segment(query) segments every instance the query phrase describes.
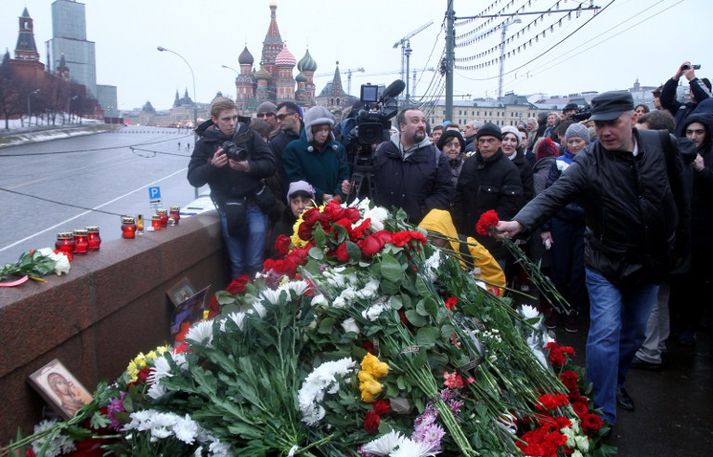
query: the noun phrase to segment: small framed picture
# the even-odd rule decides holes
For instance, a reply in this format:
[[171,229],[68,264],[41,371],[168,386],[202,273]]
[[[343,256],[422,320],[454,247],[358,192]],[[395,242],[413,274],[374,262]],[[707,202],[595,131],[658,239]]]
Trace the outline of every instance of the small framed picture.
[[71,419],[79,409],[92,401],[92,396],[86,389],[69,371],[58,359],[54,359],[33,373],[29,377],[29,382],[54,409],[65,419]]
[[185,301],[196,293],[195,289],[187,278],[183,277],[180,281],[173,286],[166,292],[173,305],[177,306]]
[[181,325],[184,322],[194,322],[202,318],[202,314],[206,307],[206,300],[210,286],[207,286],[177,305],[172,318],[170,331],[173,336],[180,331]]

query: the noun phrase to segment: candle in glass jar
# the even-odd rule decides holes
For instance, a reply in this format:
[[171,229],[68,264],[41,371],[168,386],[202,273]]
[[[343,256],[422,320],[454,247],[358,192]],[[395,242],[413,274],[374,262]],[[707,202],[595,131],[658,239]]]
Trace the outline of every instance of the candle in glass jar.
[[159,217],[161,228],[166,228],[168,225],[168,211],[164,209],[157,209],[157,214]]
[[162,226],[161,219],[159,215],[153,215],[152,217],[151,224],[154,231],[158,231],[161,230]]
[[99,230],[99,226],[87,226],[86,228],[88,235],[88,249],[91,251],[96,251],[100,249],[101,241]]
[[136,220],[137,232],[139,235],[143,235],[144,231],[144,220],[142,214],[138,214]]
[[59,232],[57,235],[57,239],[55,244],[55,248],[60,251],[66,253],[68,257],[72,258],[71,257],[74,252],[75,246],[74,236],[73,232]]
[[135,219],[133,217],[125,216],[122,219],[122,238],[127,239],[134,239],[135,237],[137,228],[135,223]]
[[88,251],[88,233],[86,229],[75,229],[74,232],[75,250],[75,254],[86,254]]
[[174,225],[178,225],[180,220],[180,207],[176,206],[172,206],[171,208],[170,206],[170,217],[172,217],[174,221]]

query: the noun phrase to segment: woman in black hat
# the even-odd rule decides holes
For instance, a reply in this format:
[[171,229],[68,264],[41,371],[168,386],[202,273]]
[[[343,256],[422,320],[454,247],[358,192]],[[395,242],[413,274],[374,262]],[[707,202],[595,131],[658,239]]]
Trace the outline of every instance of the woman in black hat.
[[446,130],[441,136],[438,141],[437,146],[448,158],[450,167],[451,169],[452,181],[454,185],[456,184],[462,168],[464,157],[465,141],[459,132],[455,130]]

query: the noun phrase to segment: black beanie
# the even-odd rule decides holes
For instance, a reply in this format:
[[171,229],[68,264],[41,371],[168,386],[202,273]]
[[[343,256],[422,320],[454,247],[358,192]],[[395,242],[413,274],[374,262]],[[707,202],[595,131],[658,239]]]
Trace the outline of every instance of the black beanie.
[[490,122],[485,122],[479,129],[476,135],[477,140],[478,139],[484,136],[491,136],[497,138],[498,140],[502,140],[502,132],[498,126]]
[[465,147],[465,142],[462,136],[459,131],[453,130],[447,130],[442,134],[437,143],[438,150],[442,150],[446,143],[450,141],[453,138],[457,138],[460,145],[460,151],[464,153]]

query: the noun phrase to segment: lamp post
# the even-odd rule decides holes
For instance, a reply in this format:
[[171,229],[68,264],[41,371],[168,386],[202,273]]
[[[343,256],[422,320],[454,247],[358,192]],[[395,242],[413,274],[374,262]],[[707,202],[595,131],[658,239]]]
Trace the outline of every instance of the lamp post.
[[[157,46],[157,50],[160,52],[169,52],[177,56],[184,61],[184,62],[188,67],[190,71],[192,79],[193,91],[193,118],[194,140],[194,144],[197,144],[198,137],[194,130],[197,128],[197,107],[196,102],[197,102],[195,78],[194,73],[192,67],[186,59],[180,54],[174,51],[161,46]],[[198,189],[197,186],[194,190],[194,196],[198,199]]]
[[35,90],[30,92],[27,96],[27,102],[28,122],[28,127],[31,126],[31,96],[40,92],[40,88]]
[[231,70],[237,74],[240,74],[240,72],[236,69],[232,67],[225,65],[221,65],[222,68]]
[[71,103],[72,101],[77,99],[78,97],[78,95],[74,95],[76,96],[68,97],[67,100],[67,113],[69,120],[70,125],[71,123]]

